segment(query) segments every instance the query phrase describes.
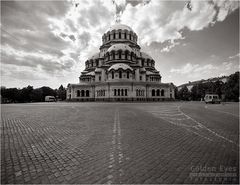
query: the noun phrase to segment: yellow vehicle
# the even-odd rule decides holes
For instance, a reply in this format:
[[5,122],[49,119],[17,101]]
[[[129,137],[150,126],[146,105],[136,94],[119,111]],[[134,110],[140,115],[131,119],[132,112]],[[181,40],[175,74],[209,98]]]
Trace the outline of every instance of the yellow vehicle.
[[212,104],[216,103],[220,104],[221,100],[220,100],[218,95],[216,94],[206,94],[204,98],[205,103],[207,104],[208,103],[212,103]]

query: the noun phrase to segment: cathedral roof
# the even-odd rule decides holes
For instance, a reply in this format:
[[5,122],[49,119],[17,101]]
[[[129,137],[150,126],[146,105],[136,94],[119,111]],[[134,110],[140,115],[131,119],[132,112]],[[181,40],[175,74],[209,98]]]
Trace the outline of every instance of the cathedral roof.
[[113,65],[107,70],[110,71],[112,69],[117,70],[121,68],[121,69],[125,70],[130,69],[132,71],[133,70],[129,65],[122,63],[118,63]]
[[113,50],[117,50],[115,51],[120,50],[125,50],[132,51],[132,49],[126,44],[116,44],[112,45],[107,51],[110,52]]
[[110,32],[114,30],[120,30],[118,29],[124,30],[133,31],[129,26],[122,24],[117,23],[117,24],[114,25],[109,28],[110,29],[106,31],[110,31]]

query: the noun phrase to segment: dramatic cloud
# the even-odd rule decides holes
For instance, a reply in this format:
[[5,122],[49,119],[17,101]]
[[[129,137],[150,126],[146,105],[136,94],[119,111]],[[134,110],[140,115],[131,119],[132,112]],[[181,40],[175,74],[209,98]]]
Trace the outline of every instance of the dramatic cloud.
[[183,36],[181,31],[185,28],[187,28],[192,31],[198,31],[203,29],[209,26],[213,26],[217,21],[222,21],[233,11],[239,6],[237,1],[191,1],[192,10],[186,8],[186,1],[151,1],[147,4],[139,4],[133,7],[129,3],[124,10],[121,17],[123,23],[126,23],[132,26],[137,33],[139,34],[139,38],[142,38],[139,43],[145,44],[149,44],[153,42],[163,42],[167,40],[172,40],[181,39]]
[[[185,1],[175,1],[143,0],[136,1],[128,0],[69,0],[67,1],[5,1],[1,2],[1,65],[2,82],[14,86],[20,86],[33,83],[39,85],[44,85],[44,81],[51,78],[51,84],[56,87],[61,83],[76,82],[78,77],[85,66],[84,62],[90,57],[98,51],[101,44],[101,38],[111,25],[115,23],[116,15],[118,15],[122,23],[129,25],[138,34],[139,42],[142,48],[150,52],[157,59],[161,59],[161,55],[174,54],[174,50],[178,49],[182,46],[187,49],[192,44],[185,42],[187,36],[183,30],[194,31],[198,31],[215,26],[218,22],[222,22],[239,6],[237,1],[191,1],[191,10],[187,9]],[[183,74],[181,71],[191,70],[197,72],[201,72],[201,66],[196,66],[196,63],[187,63],[183,67],[177,66],[171,68],[174,73]],[[231,53],[233,64],[225,64],[232,69],[235,65],[235,58],[234,53]],[[157,67],[164,68],[164,63],[156,63]],[[203,64],[206,68],[210,68],[207,64]],[[154,51],[150,49],[154,46]]]

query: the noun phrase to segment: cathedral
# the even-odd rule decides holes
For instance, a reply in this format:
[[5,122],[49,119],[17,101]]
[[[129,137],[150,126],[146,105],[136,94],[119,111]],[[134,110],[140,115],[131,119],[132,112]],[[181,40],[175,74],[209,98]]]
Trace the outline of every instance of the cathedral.
[[129,26],[118,23],[111,27],[102,37],[102,44],[99,49],[100,51],[89,58],[85,62],[85,69],[81,73],[78,84],[68,84],[67,91],[67,100],[78,101],[161,101],[174,99],[174,85],[171,83],[161,83],[161,75],[155,68],[155,60],[150,56],[148,54],[141,51],[141,47],[137,43],[138,37],[134,31]]

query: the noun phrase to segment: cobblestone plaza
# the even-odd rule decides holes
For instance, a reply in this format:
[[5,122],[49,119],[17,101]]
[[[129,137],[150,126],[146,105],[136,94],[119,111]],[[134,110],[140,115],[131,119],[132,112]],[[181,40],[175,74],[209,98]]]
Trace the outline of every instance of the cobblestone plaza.
[[46,184],[71,184],[75,183],[80,184],[93,183],[102,184],[126,184],[197,183],[238,183],[239,175],[238,162],[239,148],[238,135],[239,121],[237,104],[216,105],[207,105],[199,103],[92,103],[41,103],[33,104],[2,105],[1,144],[1,184],[35,184],[39,183]]

